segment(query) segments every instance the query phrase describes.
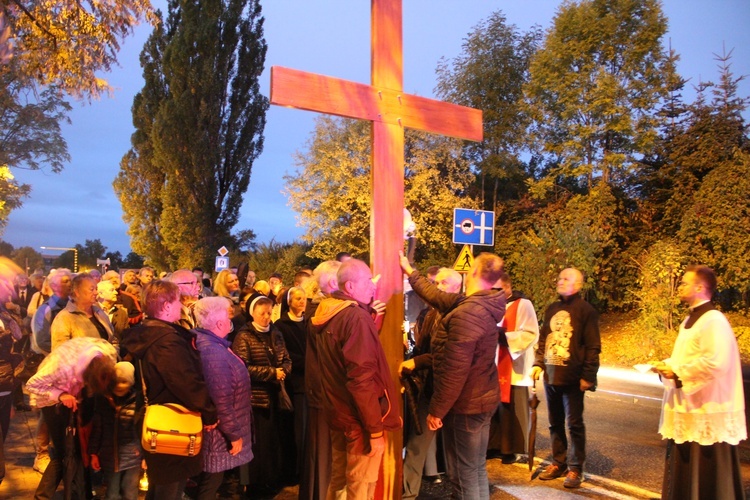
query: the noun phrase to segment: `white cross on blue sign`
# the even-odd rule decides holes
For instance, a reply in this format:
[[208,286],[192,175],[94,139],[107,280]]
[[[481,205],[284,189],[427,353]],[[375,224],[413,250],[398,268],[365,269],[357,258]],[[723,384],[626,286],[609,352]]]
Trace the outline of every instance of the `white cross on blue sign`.
[[469,209],[455,208],[454,213],[453,243],[460,244],[464,244],[490,246],[494,246],[494,225],[495,219],[494,212]]

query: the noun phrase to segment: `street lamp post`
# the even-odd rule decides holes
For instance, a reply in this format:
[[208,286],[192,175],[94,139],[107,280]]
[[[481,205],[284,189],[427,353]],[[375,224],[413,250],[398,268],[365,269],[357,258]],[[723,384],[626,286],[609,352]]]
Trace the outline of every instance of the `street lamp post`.
[[46,250],[55,250],[70,251],[70,250],[74,251],[74,266],[73,273],[78,273],[78,249],[73,247],[52,247],[42,246],[39,248]]

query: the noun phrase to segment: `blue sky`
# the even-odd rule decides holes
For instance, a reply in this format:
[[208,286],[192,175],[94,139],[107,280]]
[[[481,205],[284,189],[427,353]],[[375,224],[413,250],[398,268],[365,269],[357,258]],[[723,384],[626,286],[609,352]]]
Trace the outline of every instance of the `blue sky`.
[[[118,172],[120,159],[130,147],[132,98],[143,86],[138,56],[151,28],[142,25],[125,42],[119,57],[120,67],[105,76],[116,90],[113,97],[87,104],[75,103],[70,123],[63,131],[72,159],[62,173],[14,171],[20,181],[31,184],[34,189],[22,208],[12,213],[3,239],[16,246],[49,246],[68,247],[98,237],[108,249],[129,253],[129,239],[118,200],[111,185]],[[369,83],[369,53],[370,2],[366,0],[328,0],[319,3],[308,0],[262,0],[268,54],[260,88],[265,95],[269,93],[271,65],[279,65]],[[494,11],[501,10],[510,22],[524,31],[536,23],[547,30],[560,2],[543,0],[509,0],[504,2],[484,0],[404,0],[404,87],[407,92],[432,98],[436,82],[435,69],[440,57],[453,58],[460,53],[462,41],[470,30]],[[291,241],[303,234],[283,194],[283,174],[294,170],[293,153],[304,149],[314,127],[314,113],[271,106],[267,116],[264,152],[255,163],[236,229],[254,229],[259,242]],[[667,0],[663,9],[669,20],[668,42],[682,56],[677,70],[692,82],[716,79],[718,75],[713,55],[733,48],[732,68],[736,76],[750,74],[750,0]],[[750,81],[741,82],[741,96],[750,96]],[[155,6],[164,10],[166,1],[156,0]],[[691,90],[684,92],[690,100]]]

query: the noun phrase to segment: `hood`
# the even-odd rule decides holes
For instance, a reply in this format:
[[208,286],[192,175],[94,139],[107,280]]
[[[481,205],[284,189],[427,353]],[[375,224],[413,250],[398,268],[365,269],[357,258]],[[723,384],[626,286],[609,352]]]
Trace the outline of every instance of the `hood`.
[[350,300],[337,297],[325,297],[319,304],[311,321],[312,325],[316,326],[320,326],[328,322],[337,314],[346,308],[352,306],[356,307],[358,303],[354,300]]
[[139,325],[129,329],[124,332],[121,344],[128,352],[139,358],[143,357],[146,350],[154,343],[166,335],[173,334],[180,334],[190,336],[190,332],[179,325],[152,318],[147,318]]

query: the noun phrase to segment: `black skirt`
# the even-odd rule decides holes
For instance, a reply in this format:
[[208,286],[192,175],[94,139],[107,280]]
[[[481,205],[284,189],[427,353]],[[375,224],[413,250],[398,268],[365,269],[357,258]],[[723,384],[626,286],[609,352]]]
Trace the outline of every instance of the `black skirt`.
[[500,403],[491,420],[488,447],[488,451],[503,454],[523,454],[527,453],[529,410],[529,388],[525,386],[511,386],[511,397],[509,403]]
[[662,489],[662,499],[673,500],[716,500],[745,499],[740,470],[738,447],[721,442],[706,446],[693,442],[677,444],[670,439],[667,444],[664,478]]

